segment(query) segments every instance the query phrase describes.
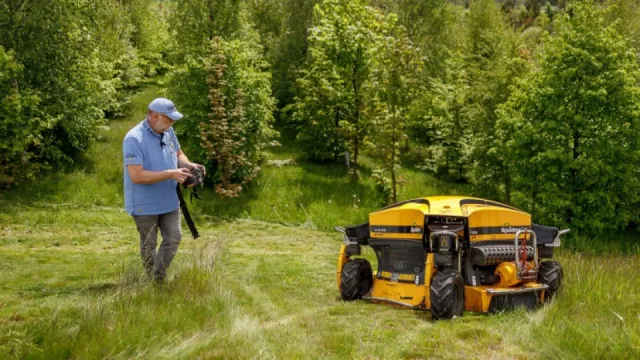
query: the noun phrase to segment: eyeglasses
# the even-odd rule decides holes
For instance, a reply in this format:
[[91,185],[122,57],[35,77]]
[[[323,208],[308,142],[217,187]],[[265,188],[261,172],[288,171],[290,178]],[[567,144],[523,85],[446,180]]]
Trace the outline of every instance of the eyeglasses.
[[176,121],[174,120],[173,120],[166,115],[161,113],[157,113],[163,118],[166,119],[169,123],[171,125]]

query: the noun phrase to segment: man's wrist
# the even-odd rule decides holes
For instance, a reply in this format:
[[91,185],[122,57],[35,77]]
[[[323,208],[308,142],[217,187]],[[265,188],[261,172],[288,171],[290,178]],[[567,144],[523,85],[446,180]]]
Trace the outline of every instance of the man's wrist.
[[190,161],[178,160],[178,168],[190,168],[191,163]]

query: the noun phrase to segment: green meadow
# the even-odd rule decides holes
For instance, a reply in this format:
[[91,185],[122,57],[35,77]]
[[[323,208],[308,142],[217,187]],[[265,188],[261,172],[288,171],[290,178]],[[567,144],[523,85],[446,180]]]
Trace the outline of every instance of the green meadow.
[[[201,192],[204,198],[189,204],[202,237],[193,241],[185,226],[183,240],[166,285],[149,284],[139,262],[137,233],[132,219],[123,211],[121,141],[126,131],[143,118],[146,104],[163,91],[163,83],[150,83],[133,99],[126,117],[110,121],[100,140],[80,163],[0,193],[0,359],[209,359],[214,358],[263,359],[621,359],[640,358],[640,253],[637,247],[624,247],[615,240],[634,234],[617,235],[589,247],[576,238],[556,256],[564,266],[565,285],[557,300],[533,312],[521,310],[491,316],[469,313],[449,321],[433,321],[428,313],[361,301],[342,303],[336,285],[336,262],[342,238],[332,227],[363,222],[378,205],[372,195],[374,184],[367,181],[353,183],[344,166],[306,163],[290,138],[282,138],[283,146],[270,151],[268,160],[293,160],[288,166],[264,165],[261,174],[238,199],[220,200],[209,188]],[[405,184],[400,195],[401,200],[417,196],[467,194],[472,190],[461,184],[443,182],[417,170],[402,169]],[[375,164],[365,160],[362,172],[371,171]],[[375,260],[371,249],[363,255]]]

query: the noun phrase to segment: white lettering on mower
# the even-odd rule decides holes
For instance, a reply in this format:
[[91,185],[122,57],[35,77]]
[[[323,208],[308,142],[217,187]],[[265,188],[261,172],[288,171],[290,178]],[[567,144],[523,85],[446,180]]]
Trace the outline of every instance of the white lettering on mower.
[[504,234],[508,234],[515,233],[521,230],[527,230],[527,228],[525,227],[515,228],[517,227],[503,227],[502,226],[501,231]]

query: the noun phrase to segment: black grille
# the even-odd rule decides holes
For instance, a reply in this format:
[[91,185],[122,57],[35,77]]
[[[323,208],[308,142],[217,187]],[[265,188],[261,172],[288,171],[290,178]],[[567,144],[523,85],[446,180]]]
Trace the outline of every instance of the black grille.
[[426,254],[424,250],[421,246],[391,245],[378,245],[373,247],[378,258],[379,270],[388,272],[406,274],[412,274],[417,275],[423,273],[426,258]]

